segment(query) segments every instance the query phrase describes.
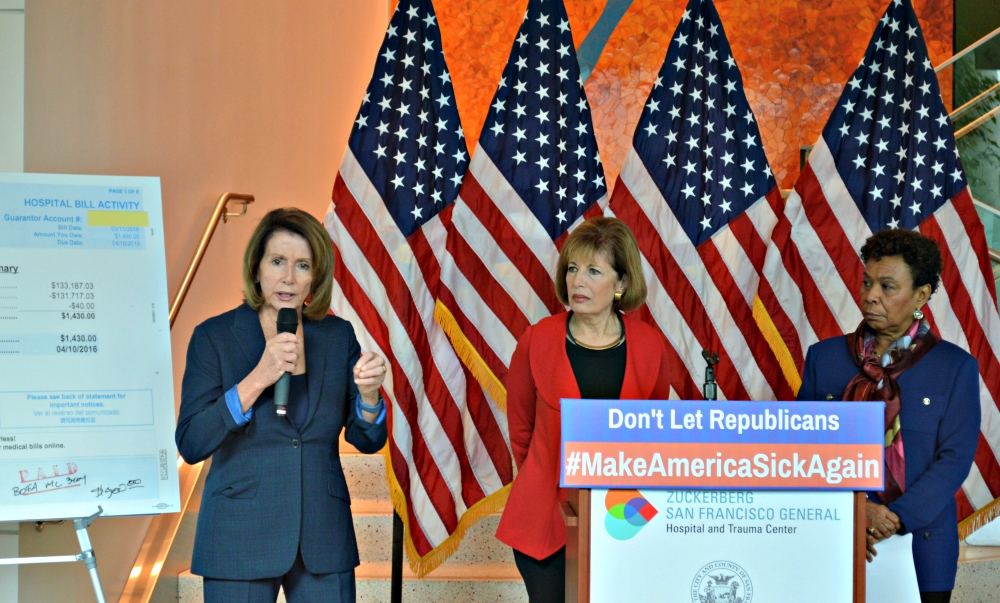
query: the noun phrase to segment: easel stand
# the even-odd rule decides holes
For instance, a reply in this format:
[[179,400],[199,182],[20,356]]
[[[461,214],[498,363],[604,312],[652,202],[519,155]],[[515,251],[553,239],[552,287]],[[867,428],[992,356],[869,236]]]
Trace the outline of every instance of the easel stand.
[[99,506],[98,511],[89,517],[74,519],[73,524],[81,549],[81,553],[77,555],[49,556],[39,557],[12,558],[0,559],[0,566],[5,565],[37,564],[48,563],[57,563],[83,561],[88,570],[95,593],[97,603],[106,603],[97,570],[96,560],[87,530],[94,520],[103,513],[103,509]]

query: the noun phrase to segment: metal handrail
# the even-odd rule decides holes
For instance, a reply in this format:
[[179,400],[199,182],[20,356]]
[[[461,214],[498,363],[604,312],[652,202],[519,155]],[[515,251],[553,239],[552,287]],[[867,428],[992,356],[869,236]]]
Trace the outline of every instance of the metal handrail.
[[[181,508],[179,512],[154,516],[151,521],[141,547],[118,603],[149,603],[183,519],[188,510],[204,466],[203,462],[190,466],[177,457]],[[184,279],[171,304],[169,322],[172,327],[219,222],[220,218],[226,223],[230,217],[240,217],[246,214],[248,204],[254,202],[254,195],[228,192],[220,196]],[[242,203],[242,210],[239,214],[227,212],[228,201],[238,201]]]
[[[994,94],[1000,89],[1000,83],[997,83],[949,114],[949,118],[954,121],[960,118]],[[939,72],[995,37],[1000,36],[1000,28],[997,28],[943,62],[935,68],[935,72]],[[976,129],[1000,113],[1000,108],[995,108],[987,113],[955,132],[955,140],[959,139]]]
[[[202,260],[220,219],[226,222],[229,217],[240,217],[246,214],[247,205],[254,202],[254,195],[228,192],[220,196],[187,272],[171,306],[169,314],[169,323],[172,328],[174,322]],[[229,200],[241,201],[242,205],[242,212],[238,214],[231,214],[226,211]]]
[[994,94],[1000,91],[1000,81],[961,106],[952,112],[949,117],[953,122],[960,118]]
[[[997,263],[993,268],[995,280],[995,283],[1000,283],[1000,252],[989,247],[988,251],[990,260]],[[973,200],[975,207],[993,215],[999,219],[1000,219],[1000,210],[992,206],[975,199]]]
[[998,264],[993,267],[993,271],[995,280],[995,285],[1000,284],[1000,251],[995,250],[990,247],[989,252],[990,259]]
[[1000,28],[995,29],[995,30],[983,37],[945,61],[935,68],[935,72],[938,72],[950,65],[971,52],[983,44],[1000,34]]
[[994,215],[998,218],[1000,218],[1000,210],[994,207],[976,199],[973,199],[973,202],[976,207]]
[[192,499],[205,462],[200,462],[195,465],[186,465],[178,456],[178,470],[181,508],[180,512],[153,516],[142,544],[118,603],[149,603],[159,579],[162,570]]
[[994,108],[955,132],[955,139],[957,140],[963,137],[992,119],[1000,113],[1000,105]]

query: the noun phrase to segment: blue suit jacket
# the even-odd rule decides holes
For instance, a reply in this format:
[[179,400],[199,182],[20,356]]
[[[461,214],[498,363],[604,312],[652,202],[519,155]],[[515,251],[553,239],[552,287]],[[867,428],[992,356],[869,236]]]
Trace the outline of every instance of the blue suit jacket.
[[266,390],[255,403],[253,416],[247,425],[238,426],[225,402],[225,393],[250,373],[260,360],[266,344],[256,311],[245,305],[205,321],[194,330],[187,354],[176,440],[181,456],[191,464],[213,457],[200,508],[192,564],[193,573],[218,579],[249,580],[281,576],[290,570],[300,549],[305,567],[312,573],[349,572],[359,564],[348,489],[339,456],[339,433],[346,427],[345,439],[363,453],[376,453],[387,441],[386,423],[369,424],[358,417],[354,407],[357,391],[351,372],[361,353],[351,324],[333,316],[303,322],[310,410],[301,433],[287,417],[277,417],[273,407],[273,387]]
[[[900,418],[906,466],[906,492],[887,507],[899,516],[905,531],[913,533],[913,552],[920,591],[945,591],[953,589],[957,567],[958,549],[956,493],[969,473],[977,448],[980,427],[979,378],[978,362],[964,350],[946,341],[941,341],[917,363],[904,372],[897,381],[901,392]],[[825,340],[810,347],[807,356],[798,400],[840,400],[848,383],[860,370],[853,361],[844,336]]]

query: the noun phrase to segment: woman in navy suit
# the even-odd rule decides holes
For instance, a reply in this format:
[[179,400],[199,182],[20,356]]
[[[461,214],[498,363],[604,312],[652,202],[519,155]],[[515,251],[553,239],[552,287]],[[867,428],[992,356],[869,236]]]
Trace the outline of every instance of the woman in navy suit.
[[[346,428],[345,439],[363,453],[377,453],[386,443],[385,408],[378,392],[386,371],[384,359],[371,352],[362,354],[350,323],[329,315],[334,259],[331,241],[319,221],[298,209],[277,209],[267,214],[254,231],[243,256],[244,305],[203,322],[194,331],[188,348],[176,437],[177,446],[186,463],[196,463],[212,457],[200,509],[191,571],[204,577],[205,603],[274,603],[282,585],[289,603],[317,601],[355,602],[354,569],[360,562],[350,511],[350,498],[339,456],[339,433]],[[273,386],[285,372],[291,375],[286,416],[275,413]],[[277,334],[276,319],[281,308],[295,308],[299,317],[297,332]]]
[[864,268],[860,300],[864,318],[855,333],[822,341],[809,348],[798,400],[868,400],[885,402],[885,490],[868,496],[867,515],[873,525],[868,529],[869,561],[875,553],[874,544],[894,534],[913,534],[913,555],[922,603],[948,603],[957,573],[958,541],[955,494],[969,473],[977,447],[980,423],[978,362],[968,353],[951,343],[940,340],[924,319],[922,309],[939,284],[942,262],[936,242],[914,231],[886,230],[871,236],[860,250]]

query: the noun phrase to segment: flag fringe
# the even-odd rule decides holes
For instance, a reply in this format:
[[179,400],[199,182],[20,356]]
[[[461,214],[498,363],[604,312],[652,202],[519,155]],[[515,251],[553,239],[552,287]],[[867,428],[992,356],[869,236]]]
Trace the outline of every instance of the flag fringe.
[[408,564],[413,573],[419,578],[423,578],[442,564],[459,549],[460,544],[467,531],[480,520],[504,509],[512,484],[507,485],[468,508],[459,521],[455,532],[427,554],[421,557],[413,544],[406,499],[393,471],[388,444],[383,449],[391,501],[395,511],[401,517],[404,527],[404,547]]
[[504,386],[482,358],[474,346],[467,338],[451,312],[441,301],[437,300],[434,314],[435,320],[442,328],[448,337],[457,355],[484,390],[496,403],[499,409],[506,414],[507,410],[507,394]]
[[802,384],[802,380],[791,354],[758,295],[755,295],[752,313],[754,319],[765,340],[774,353],[784,376],[794,394],[797,394]]
[[973,533],[1000,516],[1000,498],[997,498],[958,523],[959,540],[964,540]]

